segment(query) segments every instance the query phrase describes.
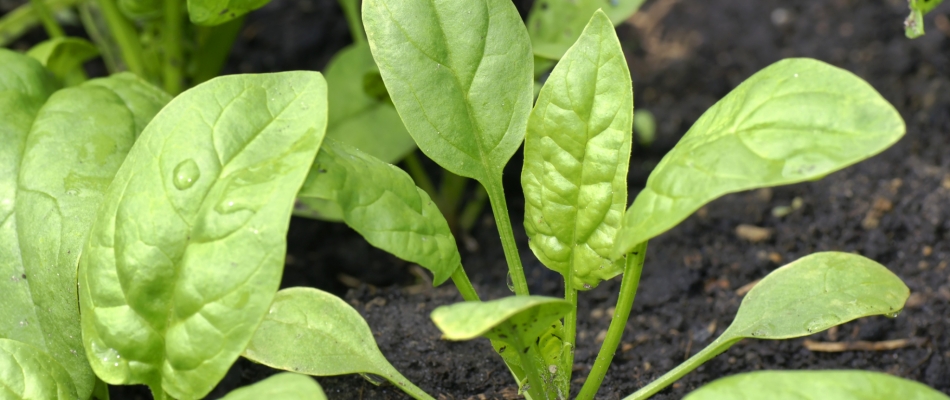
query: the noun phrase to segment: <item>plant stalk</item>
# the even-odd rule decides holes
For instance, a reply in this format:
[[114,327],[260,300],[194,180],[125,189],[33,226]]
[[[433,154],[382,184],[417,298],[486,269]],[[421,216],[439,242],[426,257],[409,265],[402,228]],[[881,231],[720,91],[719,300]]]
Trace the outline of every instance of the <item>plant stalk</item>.
[[606,336],[594,364],[577,397],[580,400],[586,400],[593,399],[602,382],[609,367],[622,337],[634,301],[646,255],[647,242],[643,242],[635,247],[632,252],[627,255],[624,274],[622,280],[620,292],[612,319]]
[[174,96],[181,92],[183,83],[183,53],[181,45],[182,41],[183,17],[182,19],[183,7],[183,0],[164,0],[164,24],[162,32],[162,37],[164,56],[163,78],[164,88],[166,92]]
[[518,295],[529,295],[529,290],[512,228],[505,198],[503,186],[501,182],[500,176],[496,177],[490,176],[483,185],[487,191],[509,269],[509,275],[514,287],[514,292]]
[[625,400],[642,400],[646,399],[662,390],[704,363],[708,361],[722,353],[742,338],[733,338],[724,340],[725,333],[708,346],[690,358],[662,376],[624,399]]
[[432,200],[436,202],[437,206],[444,214],[443,206],[440,202],[440,197],[417,155],[414,151],[407,155],[404,159],[407,171],[414,180],[416,185],[428,194]]
[[564,392],[569,394],[570,388],[570,379],[573,368],[574,352],[576,345],[576,331],[578,291],[574,288],[573,281],[573,265],[571,269],[565,277],[565,300],[569,301],[572,305],[571,310],[564,316],[563,335],[562,341],[569,346],[566,351],[562,351],[560,362],[558,367],[561,371],[565,371],[568,377],[566,384],[568,386],[560,389]]
[[139,41],[137,32],[131,23],[120,12],[114,0],[97,0],[108,27],[120,49],[124,63],[129,70],[145,80],[150,80],[145,68],[142,47]]
[[547,381],[538,373],[545,367],[538,364],[537,360],[541,360],[540,352],[536,344],[532,342],[526,347],[525,351],[513,348],[509,351],[517,351],[521,362],[522,368],[525,373],[528,380],[528,386],[526,390],[533,400],[552,400],[558,398],[548,395],[553,394],[553,390],[546,385]]
[[476,291],[464,270],[463,266],[461,264],[451,276],[453,282],[459,291],[465,301],[481,301]]
[[44,0],[30,0],[30,3],[44,27],[45,30],[50,37],[51,38],[65,37],[64,30],[55,19],[52,13]]
[[357,0],[339,0],[339,3],[344,13],[348,26],[350,30],[353,43],[360,44],[367,42],[363,31],[363,27],[359,13],[359,5]]

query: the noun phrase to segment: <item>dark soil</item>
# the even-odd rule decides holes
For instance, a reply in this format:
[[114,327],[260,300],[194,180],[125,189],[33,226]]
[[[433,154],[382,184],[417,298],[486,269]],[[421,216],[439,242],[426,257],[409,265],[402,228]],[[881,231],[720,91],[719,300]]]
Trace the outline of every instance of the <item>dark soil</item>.
[[[631,200],[643,186],[652,167],[708,107],[753,73],[784,57],[812,57],[844,68],[864,78],[900,111],[907,124],[907,136],[879,156],[815,182],[726,196],[708,205],[677,227],[651,241],[641,286],[620,347],[597,398],[613,399],[626,396],[694,354],[728,326],[741,300],[738,289],[788,262],[817,251],[834,250],[860,253],[889,267],[908,284],[913,294],[898,318],[870,317],[807,338],[783,341],[745,340],[654,397],[673,400],[719,377],[762,369],[856,369],[881,371],[922,382],[950,395],[950,140],[950,2],[926,17],[927,35],[914,41],[904,38],[901,23],[907,13],[905,0],[862,1],[858,0],[718,0],[702,1],[648,0],[640,15],[618,29],[633,76],[636,108],[653,111],[658,121],[657,141],[650,149],[634,149],[629,180]],[[445,342],[427,316],[436,306],[461,301],[452,284],[430,289],[413,266],[375,249],[344,225],[294,219],[289,236],[289,251],[283,286],[313,286],[342,295],[365,316],[385,356],[410,380],[438,399],[517,398],[517,389],[507,369],[486,341]],[[276,0],[250,16],[225,72],[263,72],[296,69],[321,69],[332,55],[351,40],[335,0]],[[580,296],[574,391],[580,388],[599,347],[598,337],[607,329],[619,286],[619,278]],[[489,211],[471,233],[478,251],[462,250],[465,268],[483,298],[492,299],[510,295],[505,282],[506,264]],[[528,249],[521,225],[520,155],[516,155],[506,170],[509,205],[533,294],[561,296],[561,277],[541,266]],[[390,385],[376,386],[357,376],[318,378],[331,399],[384,399],[409,398]],[[847,342],[909,339],[911,345],[897,350],[820,353],[804,348],[804,340]],[[212,398],[276,372],[241,359],[213,393]],[[754,244],[737,236],[734,229],[742,223],[773,229],[772,237]],[[113,399],[149,397],[141,388],[114,388]],[[781,218],[772,216],[773,208],[790,205],[798,197],[804,206]],[[517,2],[524,14],[531,0]]]

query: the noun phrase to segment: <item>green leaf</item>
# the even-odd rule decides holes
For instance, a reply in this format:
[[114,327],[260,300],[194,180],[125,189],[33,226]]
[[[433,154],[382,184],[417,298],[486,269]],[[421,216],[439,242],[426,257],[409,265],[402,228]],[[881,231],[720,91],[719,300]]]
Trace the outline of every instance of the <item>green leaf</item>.
[[865,399],[945,400],[949,397],[921,383],[878,372],[854,370],[814,370],[810,371],[761,371],[741,374],[719,379],[689,394],[685,400],[727,400],[762,399],[766,398],[776,400]]
[[163,391],[176,398],[204,397],[222,377],[247,344],[265,314],[279,285],[286,247],[285,238],[294,197],[306,175],[324,135],[326,119],[326,86],[321,74],[313,72],[288,72],[275,74],[225,76],[210,81],[181,94],[165,107],[145,129],[116,175],[97,217],[79,265],[83,341],[96,375],[110,384],[148,384],[156,394]]
[[163,2],[162,0],[118,0],[117,3],[119,10],[128,18],[132,20],[152,20],[162,17],[164,11]]
[[270,0],[187,0],[187,9],[191,22],[197,25],[208,26],[219,25],[244,15],[267,4]]
[[[346,47],[334,56],[325,70],[328,88],[328,120],[327,137],[355,147],[385,162],[391,163],[398,161],[415,148],[415,143],[400,119],[387,94],[380,78],[380,73],[374,61],[368,45],[364,42]],[[373,82],[378,83],[378,91],[371,91]]]
[[432,271],[434,275],[433,284],[438,285],[447,280],[461,263],[455,239],[439,209],[424,191],[416,187],[411,177],[398,167],[381,161],[353,147],[328,139],[322,148],[298,197],[302,199],[310,197],[332,201],[341,208],[343,221],[363,236],[371,244],[393,254],[402,259],[415,263]]
[[[39,26],[41,22],[35,9],[30,2],[22,3],[16,8],[0,16],[0,47],[4,47],[8,46],[31,29]],[[62,11],[83,2],[80,0],[44,0],[46,6],[52,14],[57,15]]]
[[292,373],[280,373],[249,386],[240,388],[227,394],[222,400],[258,400],[262,399],[275,400],[326,400],[327,398],[321,387],[313,378],[303,375]]
[[923,16],[934,9],[944,1],[942,0],[909,0],[910,14],[904,21],[906,37],[913,39],[924,35],[924,25]]
[[622,223],[627,194],[626,182],[632,138],[633,98],[630,74],[618,39],[606,14],[597,11],[576,44],[565,55],[552,72],[541,91],[530,117],[525,143],[525,158],[522,180],[525,197],[525,228],[531,249],[544,265],[572,280],[573,289],[588,289],[623,272],[624,260],[610,260],[614,238]]
[[480,0],[443,2],[388,0],[365,0],[363,4],[363,20],[371,49],[389,93],[409,132],[423,152],[446,169],[456,174],[476,179],[483,183],[500,180],[501,170],[522,142],[532,101],[532,82],[533,61],[528,37],[516,8],[509,0]]
[[49,355],[34,346],[14,340],[0,339],[0,385],[0,398],[7,399],[79,399],[77,392],[67,371]]
[[58,78],[70,85],[81,83],[82,79],[70,79],[72,73],[81,72],[82,64],[100,54],[93,44],[82,38],[66,37],[59,37],[42,42],[36,45],[28,51],[28,55],[38,60]]
[[580,36],[591,15],[600,10],[606,13],[613,25],[617,25],[624,21],[639,9],[644,0],[577,0],[573,1],[555,0],[540,0],[535,2],[528,16],[526,24],[529,32],[534,53],[539,56],[551,59],[560,59]]
[[285,289],[278,292],[268,313],[242,355],[248,359],[274,368],[318,376],[329,376],[359,373],[375,374],[383,377],[416,398],[430,398],[420,389],[416,387],[391,366],[379,350],[369,326],[356,310],[337,297],[313,288],[298,287]]
[[775,270],[760,281],[744,298],[734,320],[721,336],[681,365],[629,397],[639,399],[648,397],[729,348],[744,338],[769,339],[785,339],[806,336],[865,316],[884,315],[895,317],[903,308],[910,291],[902,281],[885,267],[860,255],[837,252],[821,252],[804,257]]
[[146,82],[131,72],[124,72],[112,75],[107,79],[97,79],[86,82],[84,86],[95,87],[100,87],[111,91],[125,106],[131,113],[135,138],[137,139],[151,120],[171,99],[169,95],[160,89]]
[[653,170],[646,184],[628,211],[613,251],[613,258],[618,258],[637,244],[656,236],[671,228],[708,202],[725,194],[750,189],[788,184],[817,179],[883,151],[903,136],[906,129],[899,113],[867,83],[849,72],[813,59],[787,59],[776,63],[753,75],[707,111]]

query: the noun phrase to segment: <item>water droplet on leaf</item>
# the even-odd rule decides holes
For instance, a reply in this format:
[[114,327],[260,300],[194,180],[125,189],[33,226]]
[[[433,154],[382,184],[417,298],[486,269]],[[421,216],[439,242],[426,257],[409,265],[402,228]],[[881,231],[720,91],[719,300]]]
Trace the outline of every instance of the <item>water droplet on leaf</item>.
[[506,275],[506,282],[508,287],[511,292],[515,292],[515,288],[510,272]]
[[753,328],[751,335],[754,337],[763,337],[771,335],[775,328],[773,324],[767,323],[762,323]]
[[896,318],[902,311],[902,309],[899,309],[899,310],[889,313],[884,314],[886,317],[891,318]]
[[173,183],[176,188],[180,190],[185,190],[193,186],[196,181],[200,178],[200,171],[196,162],[192,159],[187,159],[176,166],[173,172]]
[[817,332],[828,328],[834,325],[840,321],[840,318],[835,315],[831,314],[826,314],[808,321],[804,326],[807,331],[811,333]]

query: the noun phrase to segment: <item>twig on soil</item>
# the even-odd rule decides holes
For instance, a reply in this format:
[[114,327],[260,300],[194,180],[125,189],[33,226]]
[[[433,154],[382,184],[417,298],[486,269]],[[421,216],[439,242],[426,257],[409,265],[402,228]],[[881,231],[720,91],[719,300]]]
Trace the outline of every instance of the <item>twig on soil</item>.
[[758,284],[761,279],[759,279],[742,286],[735,291],[736,295],[741,297],[748,293],[756,284]]
[[820,352],[834,352],[857,351],[884,351],[900,349],[906,347],[922,345],[927,340],[924,338],[912,338],[910,339],[902,339],[873,342],[866,341],[844,342],[821,342],[809,340],[804,340],[804,346],[811,351]]

